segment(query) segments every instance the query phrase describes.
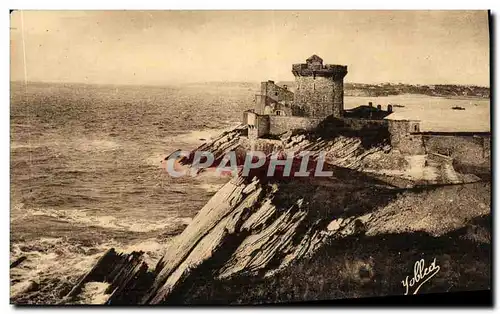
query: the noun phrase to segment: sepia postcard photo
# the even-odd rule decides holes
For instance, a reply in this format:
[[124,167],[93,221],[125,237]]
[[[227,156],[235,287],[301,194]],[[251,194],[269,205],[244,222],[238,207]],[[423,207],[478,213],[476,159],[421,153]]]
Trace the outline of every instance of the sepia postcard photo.
[[348,11],[320,10],[232,11],[134,10],[99,11],[11,10],[10,15],[10,303],[17,305],[241,305],[337,302],[396,297],[410,304],[427,295],[443,300],[448,293],[492,292],[491,208],[492,204],[490,63],[490,29],[492,18],[489,11]]

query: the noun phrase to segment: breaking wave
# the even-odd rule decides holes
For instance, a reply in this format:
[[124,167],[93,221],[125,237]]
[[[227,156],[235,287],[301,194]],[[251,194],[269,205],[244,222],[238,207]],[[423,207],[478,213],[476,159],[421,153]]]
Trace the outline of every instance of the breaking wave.
[[140,233],[145,233],[160,230],[168,230],[177,228],[180,225],[188,225],[193,218],[187,217],[178,217],[172,212],[172,216],[164,219],[151,220],[139,219],[125,219],[122,217],[107,215],[99,215],[94,211],[70,210],[66,210],[46,208],[35,208],[24,210],[22,215],[11,219],[11,222],[28,217],[41,216],[56,218],[57,220],[74,224],[100,227]]
[[[161,242],[153,238],[129,244],[124,244],[114,241],[89,246],[70,242],[62,238],[42,238],[20,243],[14,243],[11,247],[11,263],[22,257],[24,261],[10,270],[11,289],[10,294],[11,300],[17,303],[40,304],[55,304],[63,298],[84,274],[88,272],[105,251],[112,247],[120,251],[129,252],[136,250],[145,252],[144,258],[150,267],[154,266],[161,257],[171,239],[165,239]],[[88,295],[84,300],[80,300],[82,304],[100,303],[100,294],[96,292],[96,287],[86,287],[89,291]]]

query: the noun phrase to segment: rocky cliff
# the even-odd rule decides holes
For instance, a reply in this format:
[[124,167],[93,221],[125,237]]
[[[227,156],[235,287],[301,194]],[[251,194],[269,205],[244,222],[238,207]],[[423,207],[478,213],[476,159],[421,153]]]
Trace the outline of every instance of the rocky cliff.
[[[181,303],[241,302],[269,302],[301,300],[305,298],[342,297],[339,293],[328,294],[318,291],[315,295],[310,290],[318,283],[312,283],[301,296],[289,294],[294,288],[293,278],[303,278],[305,265],[317,266],[313,261],[335,243],[355,239],[374,239],[386,236],[404,237],[408,234],[424,233],[431,237],[439,237],[468,226],[476,219],[487,219],[490,212],[489,183],[470,183],[479,179],[455,173],[452,169],[440,170],[438,165],[426,164],[401,155],[386,144],[366,146],[360,138],[340,137],[325,139],[309,134],[285,134],[281,139],[286,151],[327,151],[326,162],[335,175],[323,178],[297,178],[293,180],[265,179],[255,177],[234,177],[213,196],[181,234],[177,236],[157,265],[147,265],[139,260],[140,252],[114,258],[119,266],[105,270],[98,264],[78,285],[65,301],[69,303],[78,298],[80,288],[97,281],[107,281],[110,285],[104,292],[106,304],[140,303],[145,304]],[[341,281],[350,276],[362,283],[370,282],[375,276],[368,257],[358,264],[334,259],[344,273],[331,273]],[[244,127],[239,127],[223,134],[210,143],[202,145],[199,149],[211,151],[218,157],[239,147],[239,137],[244,135]],[[465,232],[471,246],[480,246],[481,254],[486,254],[484,245],[489,243],[489,230],[483,223],[472,232]],[[290,291],[284,291],[278,296],[264,287],[276,285],[276,278],[282,278],[286,273]],[[350,244],[344,249],[337,246],[332,254],[352,256],[352,261],[357,261]],[[248,293],[253,297],[245,297],[245,288],[251,282],[264,293]],[[487,267],[488,261],[481,261],[473,272],[479,274]],[[448,177],[451,171],[453,182],[462,184],[450,187]],[[294,269],[301,269],[302,275],[289,272]],[[487,282],[481,277],[483,286],[488,286]],[[105,276],[111,270],[114,276]],[[134,264],[126,264],[127,259]],[[331,275],[324,273],[324,278]]]

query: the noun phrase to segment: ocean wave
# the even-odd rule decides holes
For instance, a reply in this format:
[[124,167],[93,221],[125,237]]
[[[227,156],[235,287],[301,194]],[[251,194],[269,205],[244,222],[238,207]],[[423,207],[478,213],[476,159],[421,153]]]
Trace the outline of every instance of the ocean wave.
[[108,151],[115,150],[121,147],[121,146],[118,142],[109,140],[97,139],[82,138],[77,140],[73,144],[75,149],[77,150],[86,152],[91,151]]
[[174,138],[177,142],[181,142],[195,144],[199,144],[211,141],[212,140],[224,132],[231,130],[241,123],[233,123],[231,126],[224,128],[211,129],[195,130],[175,136]]
[[[18,266],[10,270],[11,290],[11,301],[22,303],[35,303],[42,302],[56,303],[64,292],[77,281],[79,277],[89,270],[106,248],[102,246],[97,246],[91,250],[91,248],[81,246],[69,243],[60,238],[40,238],[40,239],[12,244],[11,249],[11,262],[21,257],[27,258]],[[47,294],[49,289],[54,290]]]
[[[41,216],[56,218],[57,220],[80,225],[95,226],[103,228],[114,229],[133,232],[144,233],[160,230],[172,230],[176,229],[181,225],[188,225],[193,218],[185,217],[179,217],[173,216],[161,219],[138,219],[134,217],[122,217],[107,215],[98,215],[95,211],[73,210],[66,210],[47,208],[36,208],[26,209],[22,209],[22,214],[18,214],[11,218],[11,223],[18,220],[28,217]],[[21,210],[17,204],[17,213]]]
[[[13,243],[11,247],[11,263],[24,256],[24,261],[10,270],[11,291],[10,293],[11,301],[15,303],[55,304],[61,300],[85,273],[89,271],[106,250],[113,248],[121,252],[143,251],[146,262],[152,269],[168,248],[169,238],[159,241],[153,238],[125,244],[113,240],[96,246],[87,246],[67,241],[62,238],[42,238],[29,241]],[[77,303],[89,304],[100,303],[99,287],[88,286],[88,296]]]
[[207,192],[210,193],[214,193],[218,191],[224,184],[224,183],[215,184],[207,183],[203,183],[198,186]]

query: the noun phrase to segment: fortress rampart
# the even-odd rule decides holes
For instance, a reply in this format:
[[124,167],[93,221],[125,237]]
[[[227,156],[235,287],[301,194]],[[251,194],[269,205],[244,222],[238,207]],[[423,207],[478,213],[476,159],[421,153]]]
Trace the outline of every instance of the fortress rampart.
[[455,163],[468,167],[485,167],[490,165],[491,133],[465,132],[458,133],[442,132],[421,132],[419,120],[403,120],[394,115],[392,105],[388,105],[387,110],[383,110],[381,106],[374,107],[371,102],[346,111],[343,105],[343,80],[347,72],[347,65],[324,64],[320,57],[313,55],[305,63],[292,65],[292,72],[295,77],[295,93],[291,92],[286,85],[279,86],[270,80],[261,83],[260,94],[256,95],[256,108],[243,113],[243,123],[247,125],[248,133],[246,147],[258,147],[266,151],[276,149],[280,147],[277,137],[289,131],[298,130],[321,133],[322,138],[342,135],[359,137],[373,141],[389,142],[394,149],[405,155],[416,155],[435,154],[430,157],[439,161],[451,159]]
[[317,65],[310,65],[307,63],[303,64],[292,64],[292,73],[296,76],[301,76],[324,77],[331,78],[334,80],[338,80],[342,79],[346,76],[347,72],[347,66],[341,65],[334,65],[330,64],[315,66]]
[[304,117],[288,116],[270,116],[270,125],[269,134],[274,135],[279,135],[287,132],[288,131],[299,129],[310,131],[314,129],[322,120],[321,119]]

